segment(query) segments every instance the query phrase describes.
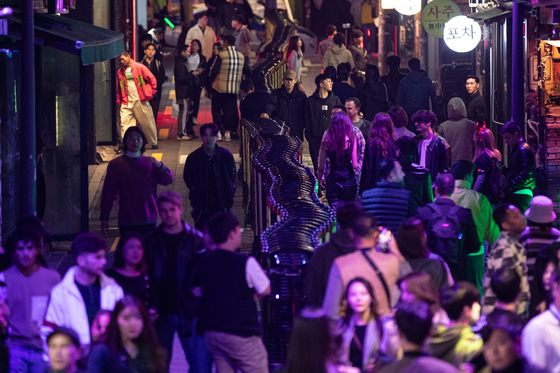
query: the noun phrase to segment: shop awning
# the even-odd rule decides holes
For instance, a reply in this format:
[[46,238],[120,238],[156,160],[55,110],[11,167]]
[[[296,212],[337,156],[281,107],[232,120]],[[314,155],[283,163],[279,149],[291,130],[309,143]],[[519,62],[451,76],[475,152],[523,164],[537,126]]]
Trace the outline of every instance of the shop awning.
[[[49,46],[80,57],[83,65],[87,65],[111,59],[125,52],[123,34],[69,18],[65,16],[59,16],[47,14],[36,14],[34,19],[35,25],[35,42],[40,45]],[[13,16],[8,35],[21,40],[21,19],[18,14]]]
[[467,15],[467,17],[473,19],[477,21],[484,21],[485,24],[489,24],[500,21],[511,16],[512,16],[513,12],[509,10],[504,10],[500,8],[495,8],[487,11],[472,13]]

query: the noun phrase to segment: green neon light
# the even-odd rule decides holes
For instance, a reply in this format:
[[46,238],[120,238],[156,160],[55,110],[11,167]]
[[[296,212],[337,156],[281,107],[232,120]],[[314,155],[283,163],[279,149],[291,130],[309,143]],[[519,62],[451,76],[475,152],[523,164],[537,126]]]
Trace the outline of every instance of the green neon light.
[[173,29],[175,28],[175,25],[166,17],[165,16],[164,20],[169,26],[170,27]]

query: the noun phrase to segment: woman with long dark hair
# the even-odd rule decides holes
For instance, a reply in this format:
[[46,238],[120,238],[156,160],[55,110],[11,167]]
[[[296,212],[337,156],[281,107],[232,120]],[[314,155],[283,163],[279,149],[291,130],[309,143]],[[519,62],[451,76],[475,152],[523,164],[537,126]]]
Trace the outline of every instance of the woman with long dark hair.
[[376,312],[377,303],[371,283],[360,276],[350,281],[347,287],[346,294],[347,305],[345,316],[339,323],[339,327],[342,331],[342,344],[340,352],[340,358],[342,362],[349,363],[365,372],[370,371],[372,366],[378,367],[385,362],[396,360],[399,346],[399,339],[395,324],[390,318],[381,318]]
[[157,316],[157,297],[153,283],[147,272],[147,267],[145,263],[145,247],[143,239],[141,235],[135,232],[126,232],[120,239],[115,252],[113,267],[107,270],[106,274],[116,280],[118,284],[122,287],[125,294],[129,294],[134,296],[141,300],[148,310],[151,319],[154,321]]
[[380,73],[378,67],[375,65],[369,64],[366,69],[365,80],[365,84],[358,89],[358,97],[360,101],[364,119],[372,121],[377,114],[381,112],[385,112],[389,109],[388,104],[388,95],[386,86],[380,80]]
[[87,373],[167,373],[165,350],[159,344],[155,330],[151,322],[146,309],[140,300],[130,295],[125,295],[115,306],[106,334],[101,344],[96,345],[89,354],[87,369]]
[[379,174],[379,166],[383,160],[390,158],[396,159],[396,138],[394,131],[393,123],[390,116],[386,113],[378,113],[373,120],[371,130],[371,134],[366,146],[364,157],[360,187],[360,192],[374,188],[380,179]]
[[475,132],[474,140],[475,144],[475,151],[474,162],[476,166],[473,186],[473,190],[480,192],[487,197],[491,205],[495,206],[501,202],[500,190],[503,182],[502,177],[502,172],[497,168],[496,163],[493,159],[501,160],[501,154],[496,147],[493,133],[484,127]]
[[[212,82],[210,79],[210,73],[214,65],[218,59],[219,55],[223,48],[221,43],[218,42],[213,44],[212,51],[212,57],[208,60],[207,64],[207,68],[205,71],[205,83],[206,95],[211,101],[211,110],[213,114],[215,110],[219,110],[215,107],[216,105],[216,97],[212,100],[214,93],[218,93],[212,88]],[[219,129],[217,141],[222,141],[223,127],[222,123],[215,123],[218,125]]]
[[[324,134],[320,147],[319,162],[317,177],[321,184],[326,187],[326,196],[330,206],[336,209],[337,201],[351,201],[356,198],[357,190],[357,176],[355,171],[358,167],[357,142],[349,117],[345,114],[341,113],[336,113],[333,118],[331,125]],[[323,183],[323,177],[325,170],[325,163],[327,157],[329,159],[330,165],[326,179],[326,183]]]
[[302,67],[303,55],[302,48],[303,44],[301,38],[297,35],[292,35],[289,40],[287,49],[286,56],[288,63],[288,68],[295,71],[298,85],[298,89],[302,90],[301,89],[302,79],[302,74],[303,72]]
[[202,53],[202,43],[197,39],[191,40],[190,49],[190,54],[187,61],[188,71],[190,72],[197,71],[197,73],[194,77],[193,82],[193,106],[192,119],[194,124],[197,124],[197,118],[199,110],[201,93],[203,88],[205,85],[205,71],[207,67],[207,62],[206,58]]

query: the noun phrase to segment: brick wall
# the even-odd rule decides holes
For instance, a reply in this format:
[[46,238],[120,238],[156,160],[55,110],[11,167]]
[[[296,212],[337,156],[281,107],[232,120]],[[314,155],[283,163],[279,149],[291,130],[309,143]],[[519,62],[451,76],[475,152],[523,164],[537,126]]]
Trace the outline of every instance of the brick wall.
[[546,166],[548,169],[548,196],[552,199],[554,206],[554,210],[559,217],[560,215],[560,200],[559,196],[560,186],[560,129],[547,129],[546,146]]

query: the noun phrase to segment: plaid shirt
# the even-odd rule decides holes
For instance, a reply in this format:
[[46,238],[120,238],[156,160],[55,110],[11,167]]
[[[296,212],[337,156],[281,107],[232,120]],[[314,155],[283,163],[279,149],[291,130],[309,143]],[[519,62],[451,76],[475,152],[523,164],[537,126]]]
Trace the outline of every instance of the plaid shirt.
[[[356,139],[358,162],[358,168],[354,169],[358,184],[359,186],[359,178],[361,175],[362,168],[364,156],[365,146],[365,140],[361,131],[356,127],[352,126],[353,132]],[[328,157],[326,159],[324,177],[325,179],[328,175],[330,170],[330,161]],[[323,141],[326,134],[327,130],[323,136]],[[319,159],[319,165],[321,160]]]
[[483,282],[483,291],[482,314],[487,315],[493,310],[498,300],[490,285],[492,277],[496,270],[503,268],[513,268],[517,271],[521,278],[521,292],[518,299],[517,312],[521,317],[525,317],[530,298],[530,294],[528,280],[528,272],[525,251],[519,240],[505,232],[502,233],[492,246],[488,254],[487,269]]

